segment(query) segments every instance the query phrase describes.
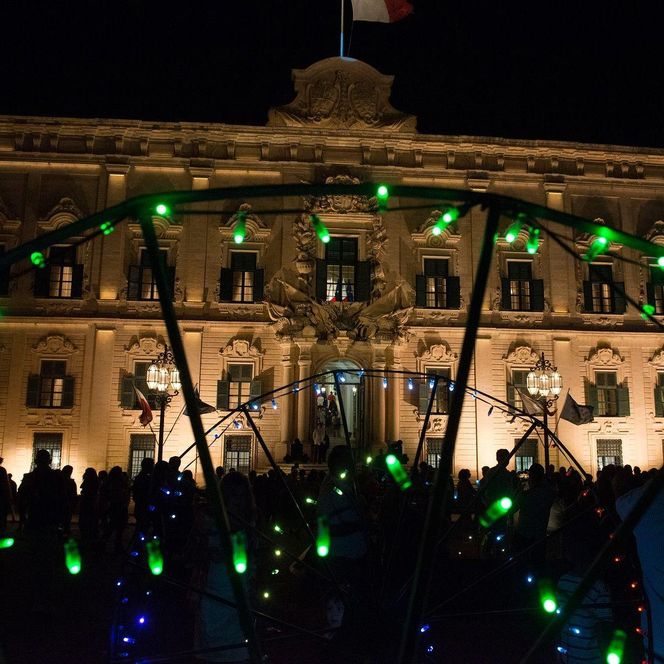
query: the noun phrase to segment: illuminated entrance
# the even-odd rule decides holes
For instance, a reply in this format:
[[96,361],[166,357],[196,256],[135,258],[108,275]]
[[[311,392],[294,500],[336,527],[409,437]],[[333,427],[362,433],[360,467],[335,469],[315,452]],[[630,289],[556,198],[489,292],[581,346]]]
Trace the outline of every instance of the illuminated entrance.
[[346,443],[339,403],[339,396],[335,382],[334,373],[339,376],[338,388],[341,393],[345,410],[352,446],[361,448],[364,437],[364,387],[365,379],[360,374],[361,367],[350,360],[334,360],[324,365],[320,371],[331,371],[315,385],[313,392],[313,427],[322,426],[329,439],[331,448],[337,445]]

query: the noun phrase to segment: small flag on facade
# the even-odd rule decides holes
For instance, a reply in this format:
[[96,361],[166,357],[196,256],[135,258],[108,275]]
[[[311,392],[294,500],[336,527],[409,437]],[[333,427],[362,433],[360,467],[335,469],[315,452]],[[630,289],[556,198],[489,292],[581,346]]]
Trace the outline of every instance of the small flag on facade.
[[353,21],[362,21],[388,23],[393,23],[403,19],[410,15],[413,11],[413,5],[407,0],[352,0],[353,16]]
[[523,409],[527,414],[532,415],[543,415],[543,405],[538,401],[532,398],[526,394],[520,389],[516,388],[521,400],[523,405]]
[[139,389],[134,385],[134,389],[136,393],[140,408],[142,412],[139,418],[139,422],[145,427],[153,420],[153,414],[151,408],[147,399]]
[[576,425],[580,425],[590,423],[594,421],[593,413],[594,409],[592,406],[578,404],[568,391],[568,393],[560,415],[560,418],[570,422]]
[[[206,414],[216,412],[216,408],[213,406],[201,400],[198,389],[195,389],[195,394],[198,410],[200,414]],[[188,417],[189,416],[188,409],[185,407],[183,414]]]

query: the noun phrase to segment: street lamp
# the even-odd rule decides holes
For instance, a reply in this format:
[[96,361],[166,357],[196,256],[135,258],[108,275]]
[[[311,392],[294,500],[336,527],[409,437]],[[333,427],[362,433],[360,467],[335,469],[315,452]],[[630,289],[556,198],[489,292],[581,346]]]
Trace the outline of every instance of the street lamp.
[[545,463],[545,472],[548,472],[549,457],[548,415],[554,415],[552,410],[555,403],[558,399],[563,387],[563,383],[562,378],[557,369],[549,360],[545,359],[543,351],[540,358],[527,376],[526,383],[529,394],[537,399],[542,403],[543,411],[544,437]]
[[167,344],[164,349],[150,365],[147,370],[146,381],[149,389],[155,393],[156,400],[160,409],[160,417],[157,462],[163,461],[164,429],[164,421],[165,409],[174,396],[178,394],[181,387],[180,374],[174,360],[174,357]]

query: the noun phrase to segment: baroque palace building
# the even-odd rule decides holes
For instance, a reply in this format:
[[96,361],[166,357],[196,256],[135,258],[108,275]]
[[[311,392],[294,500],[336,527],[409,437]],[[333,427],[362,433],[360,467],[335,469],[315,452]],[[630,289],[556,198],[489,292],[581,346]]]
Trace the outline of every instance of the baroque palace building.
[[[294,74],[296,96],[292,104],[271,110],[265,126],[0,116],[0,251],[136,195],[160,191],[258,184],[379,182],[468,189],[509,195],[596,220],[664,245],[664,151],[573,143],[420,135],[415,120],[389,105],[391,79],[361,62],[330,57]],[[236,200],[192,206],[197,211],[154,219],[172,281],[172,293],[192,371],[202,399],[219,409],[202,417],[209,427],[237,404],[263,392],[330,369],[412,370],[455,377],[485,217],[478,207],[436,237],[431,228],[441,212],[425,209],[380,213],[374,200],[358,196],[330,196]],[[103,469],[118,464],[134,475],[143,455],[155,455],[155,437],[139,423],[133,383],[147,392],[145,369],[164,347],[165,333],[150,264],[138,224],[129,219],[113,233],[79,245],[50,247],[47,268],[25,272],[24,262],[0,277],[0,454],[16,477],[29,470],[35,448],[50,448],[56,465],[72,464],[78,477],[87,465]],[[561,420],[558,434],[590,473],[613,461],[648,467],[662,464],[664,433],[664,335],[597,276],[622,285],[638,303],[651,302],[664,321],[664,279],[647,256],[627,264],[604,254],[591,264],[576,262],[543,234],[536,255],[526,253],[524,232],[511,244],[498,240],[477,343],[470,384],[499,398],[519,404],[518,388],[542,352],[559,370],[574,399],[595,406],[595,422],[578,427]],[[399,438],[412,460],[424,418],[428,387],[418,380],[411,390],[404,378],[375,379],[349,374],[342,390],[354,439],[374,451]],[[469,397],[463,409],[454,469],[469,468],[476,477],[482,465],[493,465],[497,448],[513,446],[527,428],[524,423]],[[298,436],[308,447],[320,400],[314,389],[304,389],[261,404],[254,416],[277,460],[286,455],[288,442]],[[268,465],[242,415],[217,430],[211,449],[214,463],[245,469]],[[176,396],[165,413],[166,457],[183,451],[193,440],[181,396]],[[447,423],[448,392],[440,389],[426,436],[425,458],[435,465]],[[518,469],[543,458],[543,449],[533,438],[516,459]],[[329,245],[319,243],[308,219],[316,211],[333,235]],[[594,238],[557,227],[569,244],[582,254]],[[232,242],[238,212],[246,212],[247,236],[243,245]],[[335,388],[328,377],[317,385],[323,396]],[[553,450],[552,461],[570,465]]]

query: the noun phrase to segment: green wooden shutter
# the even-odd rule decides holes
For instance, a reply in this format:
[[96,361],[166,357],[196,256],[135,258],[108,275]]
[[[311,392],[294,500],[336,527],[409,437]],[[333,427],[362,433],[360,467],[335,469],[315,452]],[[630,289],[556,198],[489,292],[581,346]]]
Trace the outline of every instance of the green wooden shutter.
[[316,259],[316,299],[320,301],[325,301],[327,298],[326,288],[327,268],[326,261],[321,259]]
[[77,264],[73,266],[72,288],[72,292],[71,297],[79,299],[82,297],[83,281],[83,270],[84,266],[81,264]]
[[127,299],[137,301],[140,297],[140,266],[136,265],[129,266],[128,278]]
[[121,387],[120,400],[122,408],[127,409],[133,409],[136,397],[133,385],[134,385],[134,380],[132,375],[124,375],[121,380],[120,387]]
[[597,389],[596,385],[592,383],[586,378],[584,378],[584,389],[585,395],[586,405],[592,406],[596,415],[598,412],[598,408]]
[[507,384],[507,400],[510,405],[514,406],[515,404],[515,399],[516,391],[515,387],[511,384]]
[[217,397],[216,406],[218,410],[229,410],[229,381],[225,380],[217,380]]
[[263,301],[264,295],[264,269],[256,269],[254,272],[253,300],[253,301],[258,303]]
[[258,398],[263,392],[262,380],[252,380],[250,383],[250,389],[249,393],[250,405],[251,410],[254,410],[254,403],[260,408],[261,402]]
[[585,313],[592,313],[593,311],[592,285],[592,281],[583,281],[584,308]]
[[63,384],[62,405],[63,408],[72,408],[74,404],[74,388],[75,378],[72,376],[65,376],[63,380]]
[[426,276],[422,274],[418,274],[416,277],[416,307],[426,307]]
[[28,381],[26,399],[26,407],[39,407],[39,403],[41,379],[40,375],[34,374],[28,377]]
[[419,383],[418,405],[418,409],[420,414],[425,414],[427,410],[431,392],[431,390],[429,387],[429,381],[430,380],[426,379]]
[[544,296],[543,279],[531,280],[531,311],[544,311]]
[[361,261],[356,263],[355,280],[355,301],[366,302],[370,300],[371,296],[371,266],[369,261]]
[[460,278],[457,276],[448,276],[446,279],[447,305],[446,309],[460,309]]
[[654,387],[655,407],[655,416],[659,418],[664,417],[664,387],[658,386]]
[[228,302],[232,301],[233,285],[233,270],[229,268],[222,268],[220,274],[220,282],[219,297],[221,302]]
[[611,289],[612,293],[613,303],[613,312],[617,314],[621,314],[625,313],[626,309],[626,301],[624,293],[624,282],[614,282],[614,283]]
[[646,282],[647,303],[654,307],[656,305],[654,285],[652,282]]
[[623,384],[617,387],[618,415],[618,416],[623,417],[629,416],[630,414],[629,389],[627,385],[627,380]]
[[510,282],[509,278],[501,278],[501,309],[507,311],[511,310]]
[[50,276],[51,268],[47,264],[45,267],[36,269],[34,279],[34,293],[35,297],[48,297],[50,289]]

